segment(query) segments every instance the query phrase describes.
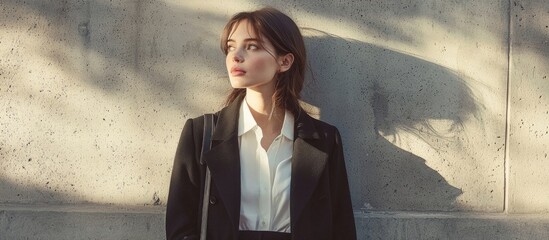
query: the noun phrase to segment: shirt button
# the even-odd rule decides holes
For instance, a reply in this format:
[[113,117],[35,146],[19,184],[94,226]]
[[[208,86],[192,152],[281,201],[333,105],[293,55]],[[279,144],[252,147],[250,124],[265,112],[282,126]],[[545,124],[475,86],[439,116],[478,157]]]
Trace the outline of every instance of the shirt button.
[[215,196],[211,196],[209,200],[209,203],[213,205],[215,205],[217,202],[217,200]]

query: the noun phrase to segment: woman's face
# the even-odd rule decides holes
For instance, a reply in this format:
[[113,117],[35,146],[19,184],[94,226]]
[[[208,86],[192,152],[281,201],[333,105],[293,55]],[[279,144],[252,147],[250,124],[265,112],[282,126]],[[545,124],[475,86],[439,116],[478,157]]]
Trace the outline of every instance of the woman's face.
[[275,50],[272,44],[265,38],[261,41],[258,36],[249,25],[247,20],[243,20],[236,24],[237,26],[233,33],[229,37],[227,44],[227,48],[226,65],[232,87],[235,88],[247,88],[266,93],[270,93],[274,92],[275,84],[275,75],[279,69],[279,65],[277,62]]

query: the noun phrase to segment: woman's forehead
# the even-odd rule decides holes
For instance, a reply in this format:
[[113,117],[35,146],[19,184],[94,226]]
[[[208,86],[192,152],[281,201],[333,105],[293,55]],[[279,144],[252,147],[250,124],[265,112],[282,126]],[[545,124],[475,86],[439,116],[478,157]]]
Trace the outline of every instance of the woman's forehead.
[[237,22],[235,22],[231,28],[230,33],[227,40],[232,39],[234,34],[236,33],[244,35],[244,38],[248,38],[263,39],[256,32],[254,26],[246,19],[244,19]]

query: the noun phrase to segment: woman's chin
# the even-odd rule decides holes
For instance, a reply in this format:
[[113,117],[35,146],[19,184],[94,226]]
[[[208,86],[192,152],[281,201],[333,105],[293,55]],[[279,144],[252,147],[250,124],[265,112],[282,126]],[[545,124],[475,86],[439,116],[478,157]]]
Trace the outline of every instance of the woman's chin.
[[245,83],[241,81],[231,79],[230,82],[230,83],[232,87],[233,88],[237,89],[238,88],[245,88],[249,86]]

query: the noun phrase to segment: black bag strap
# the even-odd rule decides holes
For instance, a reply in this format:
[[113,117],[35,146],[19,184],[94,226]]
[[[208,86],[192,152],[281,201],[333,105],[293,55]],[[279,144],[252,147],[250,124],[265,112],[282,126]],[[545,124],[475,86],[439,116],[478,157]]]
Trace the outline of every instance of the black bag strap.
[[[204,192],[202,206],[202,215],[200,236],[200,240],[206,240],[207,225],[208,211],[210,191],[211,179],[211,174],[209,169],[206,164],[206,172],[205,179]],[[203,136],[202,149],[200,159],[200,164],[205,165],[203,158],[204,153],[211,149],[211,141],[213,133],[213,130],[215,126],[215,120],[213,114],[204,114],[204,123]]]
[[204,117],[204,125],[203,134],[202,149],[200,157],[200,164],[204,166],[205,163],[203,159],[203,154],[211,149],[211,139],[213,135],[213,130],[215,125],[214,118],[214,114],[205,114]]

